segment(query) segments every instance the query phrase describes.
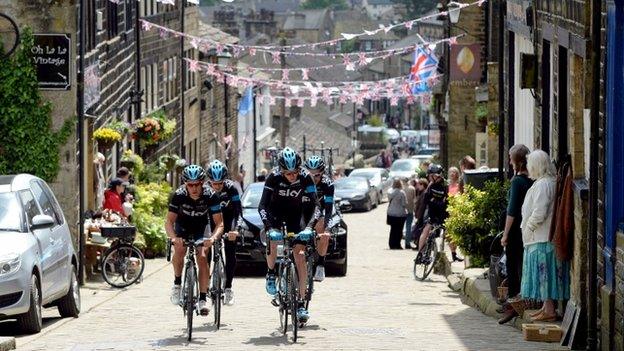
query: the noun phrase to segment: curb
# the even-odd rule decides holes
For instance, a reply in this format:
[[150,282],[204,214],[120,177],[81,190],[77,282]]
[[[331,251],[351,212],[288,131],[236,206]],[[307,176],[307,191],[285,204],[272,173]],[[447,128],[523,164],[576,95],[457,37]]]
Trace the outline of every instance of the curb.
[[16,341],[14,337],[0,337],[0,351],[4,351],[15,350],[16,348]]

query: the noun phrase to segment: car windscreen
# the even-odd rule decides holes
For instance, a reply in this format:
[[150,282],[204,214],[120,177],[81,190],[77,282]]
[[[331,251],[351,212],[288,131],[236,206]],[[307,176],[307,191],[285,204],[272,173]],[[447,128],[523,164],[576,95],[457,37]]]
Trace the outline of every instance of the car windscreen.
[[357,178],[350,179],[346,178],[344,178],[339,180],[334,183],[334,186],[336,190],[365,190],[369,187],[366,181],[357,179]]
[[23,229],[21,223],[22,216],[21,215],[21,206],[15,194],[16,193],[0,193],[0,231],[22,231]]
[[351,176],[358,177],[362,177],[367,179],[372,180],[377,173],[378,175],[378,171],[359,171],[355,170],[349,175]]
[[418,162],[404,161],[397,161],[392,164],[392,165],[390,169],[392,171],[414,171],[418,166]]
[[264,188],[263,185],[253,185],[248,187],[248,189],[244,193],[241,202],[243,208],[258,208]]

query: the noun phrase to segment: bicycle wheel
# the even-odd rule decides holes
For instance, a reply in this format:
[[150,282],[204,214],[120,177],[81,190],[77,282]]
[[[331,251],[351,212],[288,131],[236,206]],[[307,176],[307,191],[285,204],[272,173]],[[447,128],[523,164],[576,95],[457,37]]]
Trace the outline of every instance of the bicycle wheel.
[[425,273],[423,280],[433,271],[436,262],[438,249],[435,238],[431,238],[431,239],[428,244],[429,246],[428,253],[429,251],[429,256],[426,261],[430,263],[429,264]]
[[139,280],[143,273],[144,269],[144,257],[140,250],[130,244],[119,244],[106,252],[102,260],[101,269],[102,275],[104,280],[113,287],[122,288],[133,284]]
[[288,314],[289,306],[288,297],[289,299],[288,290],[289,281],[288,277],[289,275],[288,268],[283,268],[283,265],[280,264],[279,272],[277,276],[276,286],[278,287],[278,292],[277,296],[279,304],[280,329],[284,335],[287,333],[288,321]]
[[186,299],[185,303],[185,307],[187,319],[187,340],[191,341],[192,336],[193,316],[195,309],[195,291],[197,282],[196,279],[196,274],[194,268],[190,268],[186,270],[185,281],[185,295]]
[[415,279],[419,280],[424,281],[431,271],[433,267],[433,261],[431,258],[432,252],[435,259],[435,242],[433,238],[429,238],[423,250],[418,253],[418,255],[414,261],[414,266],[413,271]]
[[212,278],[212,285],[211,294],[214,311],[214,323],[217,329],[221,328],[220,327],[221,310],[222,302],[222,295],[223,291],[222,286],[222,276],[223,266],[221,260],[218,260],[215,264],[213,271]]
[[299,321],[297,317],[298,301],[298,279],[294,263],[291,263],[290,267],[289,286],[289,290],[290,310],[293,332],[293,342],[296,343],[298,334]]

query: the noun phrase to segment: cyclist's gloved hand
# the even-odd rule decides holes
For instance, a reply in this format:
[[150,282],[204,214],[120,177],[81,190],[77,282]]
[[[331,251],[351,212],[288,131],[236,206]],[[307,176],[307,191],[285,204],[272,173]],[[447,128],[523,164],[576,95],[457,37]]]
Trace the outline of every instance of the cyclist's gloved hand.
[[297,235],[297,239],[301,240],[302,241],[307,241],[311,239],[313,235],[313,233],[312,229],[308,227],[309,228],[306,228]]
[[271,242],[272,241],[276,241],[283,240],[283,235],[281,231],[274,229],[269,229],[268,236]]

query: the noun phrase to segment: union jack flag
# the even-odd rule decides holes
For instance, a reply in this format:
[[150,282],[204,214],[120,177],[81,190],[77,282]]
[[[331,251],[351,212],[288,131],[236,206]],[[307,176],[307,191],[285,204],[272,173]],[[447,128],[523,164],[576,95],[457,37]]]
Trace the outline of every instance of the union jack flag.
[[431,87],[427,80],[434,75],[436,71],[439,62],[435,55],[428,49],[419,47],[414,53],[414,63],[411,68],[409,79],[413,82],[419,82],[412,85],[412,93],[417,94],[430,91]]

